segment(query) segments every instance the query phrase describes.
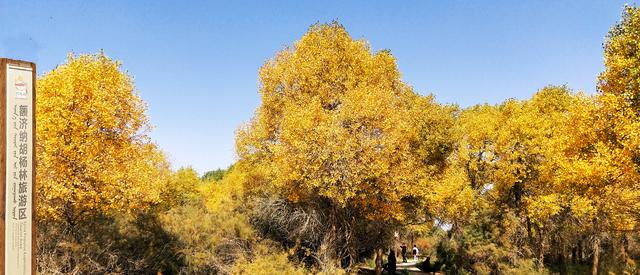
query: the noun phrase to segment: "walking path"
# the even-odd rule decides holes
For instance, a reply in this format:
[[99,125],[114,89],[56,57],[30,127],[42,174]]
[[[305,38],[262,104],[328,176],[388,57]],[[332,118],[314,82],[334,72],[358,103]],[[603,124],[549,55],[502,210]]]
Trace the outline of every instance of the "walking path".
[[[402,262],[401,261],[397,263],[396,268],[396,274],[416,274],[414,275],[423,274],[430,274],[420,271],[415,265],[419,262],[415,262],[412,260],[408,260],[407,264]],[[376,273],[374,268],[366,267],[361,267],[360,270],[365,272],[360,274],[372,274]],[[434,274],[443,274],[445,273],[437,272]],[[387,275],[386,271],[382,273]]]
[[414,272],[420,272],[416,274],[427,274],[422,272],[416,267],[417,262],[411,261],[413,260],[408,260],[408,262],[406,263],[401,262],[397,263],[397,270],[400,271],[404,270]]

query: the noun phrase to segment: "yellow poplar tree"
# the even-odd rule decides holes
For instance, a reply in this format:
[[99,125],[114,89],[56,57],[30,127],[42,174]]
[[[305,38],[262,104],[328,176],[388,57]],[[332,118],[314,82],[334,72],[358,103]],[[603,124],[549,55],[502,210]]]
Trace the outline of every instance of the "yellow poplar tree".
[[599,125],[597,130],[602,134],[602,138],[610,143],[611,150],[615,150],[619,157],[617,163],[622,167],[628,167],[624,172],[624,181],[633,182],[638,182],[638,175],[640,171],[640,32],[640,8],[626,6],[621,22],[612,28],[604,45],[605,70],[599,77],[599,110],[598,119],[602,125]]
[[39,216],[48,220],[62,220],[72,224],[95,215],[117,212],[132,212],[146,208],[151,203],[158,202],[159,188],[167,175],[168,165],[163,154],[149,140],[147,133],[149,126],[145,111],[145,105],[135,91],[131,78],[121,70],[119,63],[101,53],[93,55],[69,56],[66,62],[38,79],[37,114],[37,156],[38,208]]
[[470,221],[470,216],[482,199],[481,192],[493,186],[492,176],[495,171],[495,160],[496,141],[498,130],[501,125],[499,120],[501,113],[497,107],[484,104],[463,109],[457,117],[453,133],[456,143],[455,150],[448,161],[450,164],[446,171],[442,180],[437,182],[429,199],[429,203],[436,211],[436,216],[440,219],[451,224],[453,233],[458,232],[464,225]]
[[[417,205],[429,192],[432,181],[444,168],[444,162],[451,148],[448,132],[453,123],[453,108],[440,106],[430,97],[416,95],[409,86],[402,82],[394,57],[387,51],[373,52],[364,40],[353,40],[341,25],[334,23],[314,26],[293,46],[280,52],[260,69],[260,93],[262,102],[251,122],[238,132],[238,155],[263,176],[261,180],[250,180],[251,187],[263,190],[273,190],[295,203],[318,197],[327,200],[331,206],[327,214],[331,216],[344,209],[357,209],[369,220],[402,220],[406,218],[405,206],[412,204]],[[349,222],[354,224],[367,222],[353,219]]]
[[605,234],[614,235],[640,229],[640,145],[640,70],[640,9],[627,6],[624,10],[622,20],[611,29],[604,44],[605,71],[599,76],[598,93],[594,99],[584,99],[588,103],[579,105],[571,122],[575,127],[567,151],[568,162],[563,170],[567,171],[558,179],[569,184],[574,195],[572,199],[572,211],[586,224],[591,224],[590,229],[593,240],[593,260],[592,273],[597,275],[599,268],[600,243]]
[[496,169],[493,178],[495,185],[495,192],[499,193],[502,200],[506,199],[506,204],[513,208],[518,217],[523,219],[529,241],[535,242],[536,256],[540,268],[544,261],[544,256],[548,248],[549,233],[553,218],[560,213],[565,205],[562,190],[555,185],[555,179],[560,166],[559,161],[562,157],[561,144],[565,141],[565,137],[568,130],[566,122],[570,114],[570,107],[573,103],[573,95],[564,87],[557,87],[549,86],[540,90],[529,100],[521,102],[509,101],[503,108],[503,125],[498,134],[496,145],[497,150]]
[[286,49],[264,65],[260,71],[262,103],[250,124],[238,134],[240,158],[252,160],[270,176],[271,183],[293,201],[317,194],[333,199],[338,206],[352,203],[369,210],[372,216],[401,217],[403,213],[398,206],[401,198],[422,192],[418,183],[441,165],[440,162],[429,163],[415,153],[419,149],[424,156],[431,156],[429,150],[439,150],[432,144],[422,144],[420,125],[436,131],[439,121],[422,121],[413,107],[418,101],[422,105],[420,111],[447,114],[429,98],[421,98],[402,82],[393,57],[386,50],[373,54],[365,41],[353,40],[340,25],[315,25],[293,48]]
[[[557,185],[556,177],[562,160],[568,127],[567,123],[574,97],[566,87],[549,86],[540,90],[529,100],[520,101],[511,99],[497,106],[479,105],[464,110],[459,116],[456,127],[459,143],[452,158],[451,173],[443,182],[446,188],[441,192],[448,195],[441,208],[450,211],[443,216],[452,223],[454,232],[470,220],[469,215],[483,206],[493,207],[494,212],[512,215],[520,221],[513,229],[517,231],[516,238],[527,236],[530,242],[536,246],[538,261],[541,265],[546,250],[549,228],[553,220],[566,206],[566,200],[561,186]],[[528,250],[521,247],[513,249]],[[509,240],[509,244],[517,240]]]

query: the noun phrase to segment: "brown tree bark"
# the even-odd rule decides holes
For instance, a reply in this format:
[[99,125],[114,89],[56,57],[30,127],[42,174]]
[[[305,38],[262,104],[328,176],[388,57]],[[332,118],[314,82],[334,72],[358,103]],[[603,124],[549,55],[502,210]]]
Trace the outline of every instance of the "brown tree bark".
[[356,244],[354,238],[355,233],[354,233],[356,225],[355,217],[352,217],[350,221],[346,239],[347,243],[347,247],[349,258],[349,268],[353,268],[356,262],[358,257]]
[[529,243],[530,244],[534,243],[533,242],[532,227],[531,222],[529,217],[526,218],[527,230],[527,235]]
[[558,261],[557,261],[560,266],[562,274],[566,274],[567,272],[567,264],[569,257],[570,259],[569,252],[569,248],[567,244],[564,240],[561,241],[561,248],[559,256]]
[[383,252],[382,248],[378,248],[377,250],[376,248],[375,263],[376,266],[375,271],[376,275],[380,275],[382,274],[383,256]]
[[597,235],[596,237],[593,245],[593,260],[592,271],[592,275],[597,275],[598,273],[599,258],[600,250],[600,239]]
[[584,241],[585,240],[580,240],[578,243],[578,258],[577,256],[578,263],[583,263],[584,261],[585,256],[583,243]]
[[545,241],[546,239],[544,233],[539,229],[538,229],[539,238],[538,251],[538,269],[542,271],[544,268],[544,256],[545,248],[544,250],[545,245]]

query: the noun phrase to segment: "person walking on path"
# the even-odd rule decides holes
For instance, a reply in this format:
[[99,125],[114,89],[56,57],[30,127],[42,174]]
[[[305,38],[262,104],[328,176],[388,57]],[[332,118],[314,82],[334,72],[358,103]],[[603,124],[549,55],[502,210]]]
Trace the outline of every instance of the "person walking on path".
[[407,251],[407,248],[405,243],[403,242],[401,246],[401,253],[403,261],[403,263],[406,263],[407,261],[406,255]]
[[385,269],[390,273],[388,274],[395,274],[397,265],[396,260],[395,253],[393,249],[390,249],[389,252],[388,256],[388,260],[386,264],[382,267]]
[[413,256],[415,262],[416,260],[417,262],[418,258],[419,251],[416,245],[414,244],[412,252],[413,252]]

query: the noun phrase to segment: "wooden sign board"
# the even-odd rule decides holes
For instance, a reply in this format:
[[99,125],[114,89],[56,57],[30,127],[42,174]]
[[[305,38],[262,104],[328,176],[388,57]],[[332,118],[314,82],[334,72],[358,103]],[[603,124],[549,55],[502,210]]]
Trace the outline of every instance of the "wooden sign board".
[[36,258],[35,221],[35,117],[36,67],[34,63],[0,58],[0,128],[1,137],[0,148],[0,212],[1,219],[0,226],[0,273],[5,275],[36,274]]

